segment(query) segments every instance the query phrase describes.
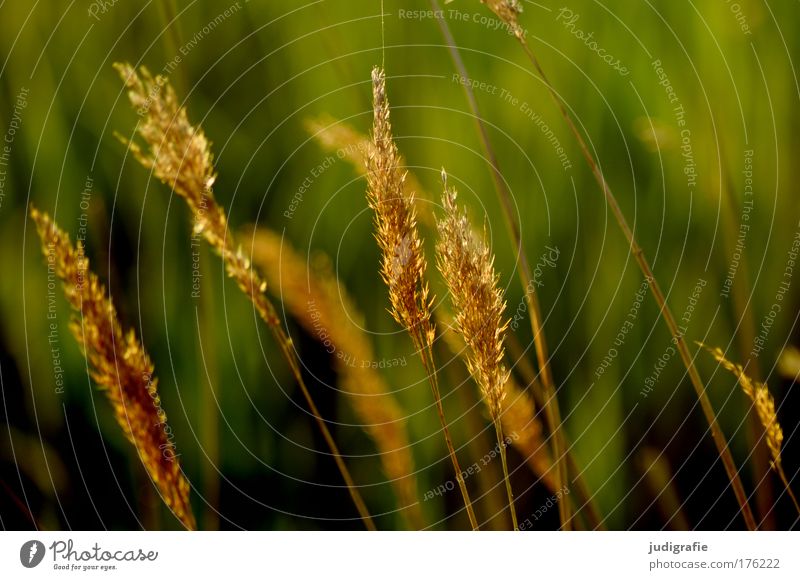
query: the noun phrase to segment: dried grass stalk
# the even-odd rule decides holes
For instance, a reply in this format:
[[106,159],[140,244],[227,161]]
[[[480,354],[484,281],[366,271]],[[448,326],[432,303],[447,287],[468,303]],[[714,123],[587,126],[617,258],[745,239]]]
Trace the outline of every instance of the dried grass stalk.
[[446,174],[443,169],[442,174],[444,188],[443,203],[445,215],[439,223],[439,240],[437,244],[437,264],[448,286],[455,313],[455,326],[471,350],[467,356],[468,368],[479,386],[495,427],[503,468],[514,529],[518,529],[513,497],[506,460],[505,445],[501,420],[509,372],[502,363],[505,352],[503,341],[508,325],[508,320],[504,320],[505,302],[498,286],[499,278],[494,269],[494,258],[485,240],[480,240],[474,235],[465,210],[460,212],[456,204],[456,189],[447,187]]
[[[568,474],[571,465],[575,465],[562,423],[554,378],[550,366],[550,358],[537,291],[527,291],[532,288],[533,273],[523,242],[510,190],[500,170],[499,159],[491,144],[488,128],[480,113],[473,88],[465,84],[464,89],[469,108],[474,118],[492,176],[495,190],[506,220],[506,230],[514,248],[518,266],[518,273],[524,292],[539,370],[542,399],[540,405],[543,409],[546,423],[551,435],[550,439],[556,468],[557,490],[568,491],[572,485],[582,491],[589,491],[579,471],[575,475],[575,479],[571,480]],[[488,5],[506,23],[508,30],[524,41],[524,30],[519,26],[517,17],[522,10],[521,3],[513,1],[500,2],[491,0]],[[464,78],[470,77],[446,20],[440,17],[437,20],[455,67]],[[561,501],[557,503],[562,530],[572,530],[572,515],[570,501]],[[438,0],[429,0],[434,11],[440,10]],[[589,501],[590,513],[595,511]]]
[[799,514],[800,514],[800,507],[789,484],[782,466],[781,457],[781,452],[783,440],[783,432],[778,420],[773,398],[766,384],[754,380],[748,376],[743,366],[732,362],[726,358],[724,353],[720,347],[713,348],[700,342],[696,343],[706,349],[720,365],[735,376],[743,392],[752,402],[759,420],[764,430],[764,435],[771,457],[770,466],[780,477]]
[[66,298],[78,316],[73,317],[70,328],[90,366],[91,377],[105,393],[112,406],[115,418],[129,441],[135,446],[143,465],[156,486],[164,502],[187,529],[194,530],[196,525],[189,498],[190,486],[182,471],[171,432],[158,393],[158,381],[154,374],[153,364],[132,330],[125,334],[118,320],[114,306],[96,275],[91,271],[81,242],[76,249],[71,243],[67,234],[56,225],[48,215],[31,206],[30,215],[36,226],[49,267],[62,280]]
[[265,294],[267,286],[236,244],[228,225],[224,210],[215,200],[212,188],[216,178],[209,143],[202,130],[190,124],[185,108],[181,107],[173,89],[165,77],[154,77],[142,66],[139,73],[128,64],[116,64],[117,68],[128,89],[129,98],[133,107],[142,118],[137,128],[146,148],[123,139],[139,162],[187,202],[193,215],[195,232],[201,234],[224,262],[227,273],[250,299],[259,315],[269,326],[331,451],[355,505],[367,528],[374,529],[374,524],[333,439],[303,379],[296,353],[290,340],[284,331],[274,307]]
[[419,503],[413,458],[408,436],[405,413],[378,371],[371,366],[375,356],[369,339],[360,327],[361,318],[355,305],[336,277],[327,256],[321,254],[314,257],[310,264],[274,231],[259,227],[252,234],[252,259],[265,275],[271,289],[310,335],[329,341],[329,351],[335,359],[340,384],[345,392],[349,394],[348,401],[364,424],[364,428],[373,440],[379,453],[383,468],[395,491],[402,513],[411,529],[424,529],[425,523]]
[[386,93],[385,72],[379,66],[372,70],[373,102],[373,133],[367,158],[368,201],[375,214],[375,236],[382,253],[381,274],[388,288],[392,315],[398,323],[407,330],[419,352],[428,377],[448,450],[472,528],[479,528],[452,442],[443,409],[433,354],[435,331],[430,312],[431,299],[425,277],[427,265],[417,227],[413,193],[405,192],[406,173],[402,170],[401,158],[393,139],[388,98]]

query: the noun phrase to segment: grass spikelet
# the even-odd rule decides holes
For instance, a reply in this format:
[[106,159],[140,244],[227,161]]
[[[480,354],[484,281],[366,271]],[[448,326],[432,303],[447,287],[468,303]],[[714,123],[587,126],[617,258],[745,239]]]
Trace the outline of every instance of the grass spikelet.
[[523,30],[519,24],[518,19],[519,15],[523,12],[523,8],[519,0],[481,0],[491,11],[495,13],[497,17],[507,25],[512,33],[519,36],[523,34]]
[[752,402],[758,417],[764,429],[764,435],[771,457],[770,465],[779,476],[782,481],[798,512],[800,515],[800,506],[791,489],[782,466],[781,457],[781,452],[783,440],[783,432],[778,420],[773,398],[766,384],[754,380],[748,376],[743,366],[732,362],[726,358],[724,352],[718,347],[713,348],[699,342],[697,344],[706,349],[720,365],[735,376],[743,392]]
[[376,66],[372,72],[373,100],[373,132],[367,159],[368,202],[375,215],[375,236],[382,253],[381,274],[389,290],[391,313],[397,322],[407,330],[420,354],[422,362],[428,376],[447,447],[472,528],[479,528],[452,442],[443,409],[433,354],[435,331],[430,312],[431,300],[425,276],[427,266],[417,228],[413,193],[407,194],[405,190],[406,173],[402,170],[401,158],[393,138],[384,70]]
[[368,201],[375,214],[376,239],[382,252],[381,274],[389,290],[392,315],[399,324],[408,330],[417,346],[421,349],[432,343],[435,335],[430,312],[431,300],[425,274],[427,266],[418,232],[413,193],[407,196],[404,190],[405,172],[401,170],[401,159],[392,135],[389,106],[385,86],[385,72],[376,67],[372,73],[374,108],[374,122],[372,146],[368,156]]
[[501,420],[509,372],[502,363],[505,351],[503,341],[509,322],[503,320],[505,305],[493,264],[494,259],[487,244],[474,236],[465,211],[460,212],[456,205],[456,190],[447,187],[446,174],[443,169],[442,174],[444,188],[443,203],[445,214],[439,225],[439,240],[437,244],[437,264],[447,284],[455,312],[456,328],[470,347],[470,352],[467,356],[467,365],[480,388],[494,424],[502,460],[509,503],[514,529],[518,528],[506,460],[505,445]]
[[81,243],[75,248],[71,243],[67,234],[56,225],[48,215],[31,206],[30,215],[36,225],[48,266],[62,281],[66,298],[72,308],[77,314],[70,323],[70,329],[90,364],[90,373],[93,380],[105,393],[113,409],[115,418],[127,438],[136,448],[143,465],[159,491],[164,502],[187,529],[194,530],[196,525],[189,498],[190,486],[183,473],[171,439],[167,434],[167,417],[161,405],[153,364],[132,330],[125,334],[118,320],[114,306],[97,276],[91,271]]
[[403,515],[412,529],[423,529],[425,525],[419,503],[413,462],[404,412],[379,372],[370,366],[375,357],[370,341],[360,327],[358,310],[345,289],[339,284],[327,256],[317,255],[310,264],[276,233],[260,227],[252,233],[253,262],[260,267],[274,293],[311,336],[320,337],[323,332],[331,340],[330,351],[335,360],[341,388],[351,395],[348,400],[379,451],[382,465],[396,493]]
[[[507,395],[502,402],[501,420],[504,432],[517,435],[511,441],[525,459],[533,473],[553,492],[558,490],[553,472],[554,466],[543,437],[543,426],[537,415],[534,401],[515,380],[513,376],[509,375],[505,387]],[[444,309],[440,305],[434,314],[442,331],[441,335],[451,352],[467,361],[467,353],[466,344],[451,322],[452,318],[442,313]]]
[[[562,423],[554,377],[550,365],[550,358],[538,294],[533,288],[533,274],[523,241],[510,190],[500,170],[500,161],[491,143],[487,126],[479,109],[474,89],[466,83],[464,89],[469,109],[475,121],[479,136],[491,173],[497,198],[501,205],[506,222],[506,231],[515,250],[515,256],[519,265],[518,273],[524,292],[534,344],[542,395],[540,405],[543,409],[546,423],[550,433],[550,438],[555,465],[558,490],[568,490],[573,482],[568,475],[569,465],[576,463],[570,452]],[[518,17],[522,6],[516,2],[501,4],[492,0],[490,4],[506,23],[508,29],[524,42],[524,32],[518,24]],[[457,72],[465,78],[470,78],[462,57],[445,18],[438,18],[437,20]],[[572,513],[569,501],[559,501],[558,507],[561,530],[572,529]],[[574,482],[577,487],[587,489],[579,471]],[[438,0],[429,0],[434,11],[440,10]]]
[[130,64],[116,64],[116,68],[127,86],[130,103],[141,117],[137,130],[146,147],[123,139],[139,162],[187,202],[194,219],[194,231],[202,235],[213,249],[222,259],[228,274],[251,301],[262,320],[269,326],[295,378],[338,467],[361,518],[368,529],[375,529],[374,524],[336,445],[303,379],[296,353],[290,339],[284,331],[274,307],[266,295],[267,284],[254,269],[235,242],[233,234],[229,229],[224,209],[216,202],[212,188],[216,178],[209,143],[202,130],[192,125],[184,107],[180,106],[175,91],[164,76],[153,77],[143,66],[138,73]]

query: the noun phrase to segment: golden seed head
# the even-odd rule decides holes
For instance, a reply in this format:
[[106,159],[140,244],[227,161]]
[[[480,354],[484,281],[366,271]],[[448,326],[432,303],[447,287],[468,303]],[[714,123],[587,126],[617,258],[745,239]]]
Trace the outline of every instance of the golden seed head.
[[123,139],[139,162],[186,201],[194,217],[193,231],[203,236],[218,255],[222,257],[228,274],[251,300],[261,318],[269,324],[279,324],[274,309],[265,296],[266,285],[236,245],[233,234],[229,230],[225,211],[215,200],[212,187],[216,179],[209,142],[201,129],[191,125],[185,108],[180,106],[174,90],[166,78],[162,76],[153,77],[144,66],[138,72],[128,63],[115,65],[127,87],[131,104],[142,119],[136,128],[146,148]]
[[389,290],[392,314],[396,321],[408,330],[420,347],[432,344],[434,332],[430,314],[431,299],[425,278],[426,264],[417,227],[413,193],[408,196],[404,190],[405,173],[401,169],[401,159],[393,139],[388,99],[386,95],[385,72],[376,66],[372,72],[374,117],[372,141],[370,145],[367,161],[368,201],[375,214],[375,235],[382,253],[381,275]]
[[519,16],[523,11],[523,7],[519,0],[481,0],[498,18],[504,22],[515,35],[519,36],[524,33],[518,21]]
[[766,384],[755,381],[747,375],[743,366],[729,361],[720,347],[712,348],[702,343],[696,343],[706,349],[719,363],[722,367],[734,374],[745,395],[752,401],[758,417],[765,430],[766,441],[772,457],[772,466],[776,469],[781,465],[781,451],[783,439],[782,429],[778,421],[773,398]]
[[468,367],[481,389],[493,419],[500,418],[509,373],[502,364],[504,354],[504,338],[509,322],[503,320],[505,305],[498,283],[499,278],[494,270],[492,254],[486,242],[474,235],[465,210],[460,212],[456,204],[456,190],[447,186],[446,175],[443,170],[444,191],[443,202],[445,215],[438,225],[437,264],[448,286],[455,312],[456,327],[470,348]]
[[56,225],[48,215],[31,206],[30,215],[35,223],[42,245],[42,250],[49,263],[53,264],[55,273],[62,281],[66,298],[76,315],[71,321],[70,328],[90,364],[90,376],[105,393],[112,406],[115,417],[126,437],[136,448],[144,467],[159,490],[166,504],[188,529],[195,529],[195,522],[189,499],[190,486],[181,469],[171,436],[167,435],[166,414],[161,406],[153,364],[132,330],[125,334],[119,323],[114,306],[96,275],[90,270],[82,246],[73,247],[67,234]]

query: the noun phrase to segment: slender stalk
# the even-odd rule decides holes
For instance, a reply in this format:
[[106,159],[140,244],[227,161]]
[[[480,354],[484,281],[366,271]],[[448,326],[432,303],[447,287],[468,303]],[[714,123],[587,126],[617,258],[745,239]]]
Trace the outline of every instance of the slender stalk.
[[444,411],[438,384],[437,374],[431,344],[420,344],[415,337],[414,342],[420,352],[422,363],[428,377],[447,448],[454,468],[459,488],[463,497],[468,517],[473,531],[477,531],[479,527],[463,476],[452,441]]
[[781,480],[784,485],[785,489],[792,501],[799,516],[800,514],[800,505],[796,497],[791,488],[784,471],[782,467],[778,464],[777,471]]
[[247,228],[242,235],[250,238],[254,264],[260,268],[273,295],[282,299],[283,308],[311,335],[322,337],[324,332],[328,339],[329,350],[336,355],[334,366],[338,376],[337,383],[376,448],[384,474],[392,486],[399,507],[409,529],[421,530],[427,527],[420,504],[411,445],[407,430],[407,415],[377,370],[363,363],[376,360],[370,338],[361,326],[362,317],[346,289],[340,282],[327,255],[317,252],[311,257],[302,255],[280,234],[267,228]]
[[[375,531],[375,525],[363,500],[357,489],[348,469],[343,460],[337,445],[321,415],[303,379],[291,338],[290,339],[279,324],[269,324],[270,328],[283,354],[289,365],[310,410],[326,442],[346,484],[351,497],[366,527],[371,531]],[[274,308],[272,313],[277,318]],[[271,302],[267,302],[272,307]]]
[[[593,499],[593,495],[586,484],[582,474],[582,470],[578,465],[572,453],[566,452],[567,467],[571,478],[570,483],[575,486],[576,496],[582,503],[579,510],[585,518],[590,527],[595,530],[605,529],[602,517]],[[509,334],[506,339],[513,359],[516,363],[515,367],[518,371],[524,383],[528,385],[537,406],[544,407],[541,389],[533,388],[538,382],[535,371],[523,354],[523,350],[518,340],[513,334]],[[571,449],[572,445],[567,435],[563,433],[563,438],[567,449]],[[568,496],[564,495],[560,501],[569,501]],[[586,508],[586,513],[581,512],[582,508]]]
[[585,159],[629,245],[631,251],[641,271],[649,282],[649,286],[662,316],[669,330],[695,390],[703,412],[711,430],[712,437],[724,466],[748,529],[756,530],[756,523],[726,439],[719,427],[714,411],[701,378],[696,368],[683,336],[679,330],[671,310],[643,252],[636,239],[614,195],[599,168],[585,141],[578,130],[559,96],[524,37],[521,28],[514,22],[515,35],[529,60],[532,64],[578,144]]
[[[205,381],[201,380],[201,384],[205,383],[205,388],[201,389],[200,397],[201,415],[203,419],[203,428],[200,435],[206,460],[203,465],[204,496],[207,504],[204,515],[204,530],[211,531],[219,529],[220,475],[218,469],[220,453],[218,385],[220,377],[217,361],[217,351],[214,340],[217,335],[214,328],[214,322],[212,296],[214,295],[213,283],[214,277],[203,276],[200,281],[201,287],[200,307],[197,312],[199,359],[198,367],[202,369],[202,375]],[[201,271],[205,271],[210,265],[209,249],[205,246],[201,246],[199,259]]]
[[[479,490],[479,497],[473,504],[476,508],[477,514],[481,513],[481,500],[483,500],[483,516],[482,521],[489,525],[493,531],[507,530],[511,523],[510,518],[506,521],[504,509],[506,494],[493,483],[499,480],[502,475],[499,467],[492,463],[487,463],[480,473],[486,473],[486,477],[479,477],[475,479]],[[475,407],[476,400],[473,390],[460,388],[454,392],[460,397],[461,408],[467,411],[464,416],[467,422],[465,428],[467,432],[478,433],[482,432],[485,427],[482,414]],[[467,442],[471,464],[476,464],[485,453],[485,439],[480,437],[473,437]],[[445,357],[458,354],[447,345],[447,327],[441,315],[441,309],[437,308],[435,315],[440,328],[445,328],[442,336],[443,340],[439,342],[438,354]],[[448,384],[460,384],[464,382],[466,374],[459,373],[460,366],[449,364],[442,369],[443,374],[447,372]]]
[[[501,203],[508,230],[516,255],[519,266],[518,270],[530,316],[530,320],[542,385],[545,395],[545,417],[551,436],[553,451],[553,457],[556,467],[556,489],[563,489],[569,486],[566,459],[567,450],[562,435],[562,423],[558,403],[556,390],[549,365],[549,353],[544,333],[538,295],[531,284],[533,277],[527,255],[522,244],[521,235],[513,213],[513,206],[510,193],[500,172],[497,158],[491,145],[485,125],[479,113],[478,105],[471,87],[464,85],[466,95],[469,107],[476,121],[482,145],[489,160],[496,192]],[[437,21],[446,40],[449,52],[456,67],[462,76],[469,77],[446,20],[440,17]],[[566,530],[571,528],[569,502],[561,501],[558,503],[561,529]],[[434,11],[440,13],[438,0],[430,0]]]
[[514,502],[513,492],[510,483],[509,471],[508,470],[506,453],[504,436],[501,423],[499,417],[494,420],[495,429],[500,452],[506,490],[508,496],[509,506],[514,531],[518,531],[519,528],[517,518]]

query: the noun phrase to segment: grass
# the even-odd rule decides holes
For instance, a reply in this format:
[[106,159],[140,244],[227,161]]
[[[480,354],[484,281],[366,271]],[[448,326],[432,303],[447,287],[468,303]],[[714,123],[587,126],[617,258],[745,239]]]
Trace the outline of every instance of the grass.
[[[335,255],[328,237],[306,252],[293,249],[288,240],[306,228],[305,215],[279,229],[277,207],[303,169],[292,157],[279,169],[270,164],[282,154],[245,141],[217,109],[202,121],[209,134],[232,134],[220,149],[227,165],[237,164],[242,153],[263,153],[265,161],[242,170],[241,183],[264,188],[265,225],[233,232],[238,215],[218,201],[214,191],[232,191],[233,178],[217,174],[205,130],[192,122],[168,80],[125,64],[118,67],[137,118],[137,142],[124,141],[140,164],[188,206],[193,234],[220,258],[220,267],[274,337],[281,369],[272,376],[295,384],[325,445],[352,503],[340,512],[355,513],[366,528],[395,527],[418,529],[466,524],[471,528],[506,526],[518,530],[517,510],[534,506],[540,493],[558,494],[558,525],[562,530],[602,528],[606,506],[587,484],[573,442],[594,435],[591,426],[576,438],[566,422],[574,412],[571,384],[582,385],[586,359],[566,360],[583,347],[571,334],[550,354],[541,307],[557,297],[534,289],[530,239],[523,239],[507,174],[526,179],[479,108],[484,96],[462,83],[485,166],[466,155],[454,161],[469,166],[461,191],[474,182],[478,201],[493,187],[511,257],[491,247],[487,233],[478,235],[446,183],[441,211],[423,188],[441,164],[454,165],[444,148],[418,147],[417,134],[427,130],[421,104],[441,96],[431,93],[388,99],[386,67],[394,73],[385,16],[381,16],[381,65],[346,88],[365,98],[372,87],[371,135],[359,131],[359,112],[341,97],[340,120],[305,106],[286,114],[288,131],[264,142],[273,147],[298,127],[294,113],[326,153],[355,167],[357,182],[349,170],[336,166],[317,180],[326,193],[304,198],[299,212],[314,212],[319,199],[372,211],[374,241],[353,211],[340,213],[353,219]],[[701,429],[710,431],[716,452],[703,455],[704,460],[719,457],[745,528],[766,529],[787,519],[775,507],[791,502],[800,517],[800,506],[792,488],[791,457],[778,414],[781,410],[767,385],[769,362],[748,358],[757,323],[758,276],[752,283],[743,258],[730,312],[740,321],[729,343],[738,343],[741,365],[730,361],[725,350],[706,347],[717,363],[735,375],[747,410],[748,438],[737,442],[734,412],[711,405],[715,387],[703,381],[685,337],[640,242],[648,232],[631,228],[618,197],[564,100],[565,96],[547,74],[519,20],[522,3],[506,0],[481,0],[519,42],[526,72],[538,77],[581,156],[625,242],[626,258],[632,256],[652,293],[654,311],[664,323],[702,411]],[[167,437],[166,420],[153,364],[139,337],[123,330],[129,287],[114,283],[116,305],[96,274],[89,271],[82,243],[75,246],[48,215],[31,207],[49,270],[60,277],[76,322],[71,326],[94,380],[111,403],[111,417],[131,444],[155,490],[183,528],[197,528],[190,500],[190,481],[199,481],[208,507],[200,522],[210,529],[220,526],[233,489],[247,479],[271,496],[277,480],[252,470],[246,478],[235,468],[218,478],[208,464],[197,479],[197,456],[167,457],[162,450],[193,444]],[[216,421],[216,404],[230,405],[230,390],[221,388],[235,374],[217,345],[220,326],[214,319],[220,284],[204,285],[201,347],[211,360],[195,433],[211,464],[227,462],[226,427]],[[687,529],[697,519],[683,486],[692,476],[651,439],[628,455],[645,484],[662,519],[676,529]],[[532,356],[508,327],[506,297],[518,295],[519,287],[502,288],[501,279],[514,268],[519,279],[531,333]],[[409,337],[422,368],[384,370],[347,364],[403,355]],[[446,19],[437,20],[454,71],[468,79],[467,64]],[[16,511],[37,527],[54,527],[26,504],[29,499],[0,479]],[[733,246],[736,223],[733,179],[726,176],[724,226],[728,254]],[[275,452],[265,431],[263,454],[300,472],[317,468],[283,448]],[[490,440],[496,441],[499,462],[475,476],[468,464]],[[546,320],[549,339],[569,334],[572,311]],[[425,490],[455,479],[460,493],[430,501]],[[174,54],[185,41],[177,22],[165,36],[165,51]],[[743,481],[733,457],[747,451],[754,481]],[[308,377],[329,365],[334,388]],[[327,496],[322,485],[301,499],[312,507]],[[193,75],[183,67],[175,86],[187,93]],[[420,411],[432,402],[439,425],[431,428]],[[751,510],[745,484],[754,483],[759,521]],[[450,118],[439,127],[453,143],[466,138],[449,127]],[[401,86],[408,71],[402,62],[389,83]],[[222,93],[214,78],[202,76],[205,92]],[[204,91],[191,90],[186,97],[201,110]],[[328,341],[336,356],[307,354]],[[324,230],[331,222],[321,211],[311,231]],[[489,51],[495,40],[486,32],[474,38]],[[784,492],[774,499],[769,491],[774,473]],[[169,21],[177,12],[173,1],[159,5]],[[156,334],[148,350],[160,356],[164,345]],[[580,280],[571,279],[561,292],[581,292]],[[427,255],[435,255],[440,277],[429,273]],[[678,394],[674,406],[688,416],[689,403]],[[339,413],[356,417],[360,431],[340,420]],[[270,412],[303,425],[302,418],[270,408]],[[115,231],[129,227],[124,211],[114,222]],[[146,288],[140,303],[152,309],[152,288]],[[246,221],[263,221],[248,205]],[[377,30],[377,18],[361,23],[366,30]],[[135,188],[120,180],[122,198]],[[109,281],[119,276],[109,256]],[[464,367],[473,380],[457,384]],[[304,525],[288,516],[277,525]],[[647,364],[653,351],[642,348],[641,359]],[[484,171],[491,187],[474,177]],[[52,401],[36,404],[42,408],[58,408]],[[504,110],[483,107],[503,119]],[[247,425],[258,437],[263,425]],[[478,397],[453,390],[473,388]],[[664,373],[677,387],[682,378]],[[257,180],[277,176],[267,187]],[[284,101],[298,103],[301,91]],[[783,369],[790,382],[798,373]],[[395,134],[390,118],[403,128]],[[329,257],[312,249],[323,245]],[[428,388],[402,388],[426,382]],[[563,372],[572,363],[578,374]],[[379,275],[384,285],[374,292]]]

